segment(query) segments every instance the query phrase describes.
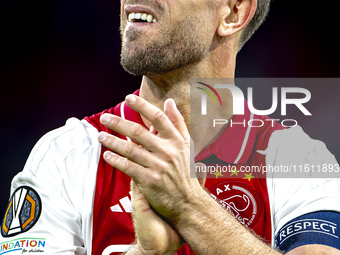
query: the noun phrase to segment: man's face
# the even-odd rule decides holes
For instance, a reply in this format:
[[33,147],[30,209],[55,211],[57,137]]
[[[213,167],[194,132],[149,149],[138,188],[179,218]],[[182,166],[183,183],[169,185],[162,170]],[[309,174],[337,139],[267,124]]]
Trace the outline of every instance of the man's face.
[[173,70],[190,64],[199,62],[207,55],[217,27],[219,19],[217,14],[221,0],[122,0],[121,5],[121,28],[122,43],[121,64],[127,71],[135,75],[149,75],[166,73]]

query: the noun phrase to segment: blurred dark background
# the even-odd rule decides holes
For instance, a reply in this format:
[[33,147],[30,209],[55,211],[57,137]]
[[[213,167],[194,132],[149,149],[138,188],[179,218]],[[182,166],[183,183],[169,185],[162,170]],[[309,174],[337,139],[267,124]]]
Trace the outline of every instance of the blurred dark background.
[[[0,215],[4,214],[10,190],[10,182],[14,175],[22,169],[31,149],[39,138],[47,132],[63,125],[68,118],[73,117],[82,118],[110,107],[123,100],[125,95],[134,91],[139,87],[141,77],[134,77],[126,73],[120,66],[119,1],[96,0],[0,0],[0,107],[1,112],[0,125],[1,142],[0,157],[1,162]],[[337,33],[339,23],[337,9],[318,1],[283,1],[275,0],[272,5],[268,19],[238,55],[236,77],[339,77],[340,57]],[[322,97],[314,101],[313,109],[318,111],[328,119],[330,123],[319,123],[315,120],[306,122],[307,133],[325,142],[334,154],[339,155],[340,151],[338,139],[339,122],[337,118],[339,109],[338,94],[340,89],[335,82],[332,91],[323,91]],[[323,114],[325,109],[330,109],[333,113]]]

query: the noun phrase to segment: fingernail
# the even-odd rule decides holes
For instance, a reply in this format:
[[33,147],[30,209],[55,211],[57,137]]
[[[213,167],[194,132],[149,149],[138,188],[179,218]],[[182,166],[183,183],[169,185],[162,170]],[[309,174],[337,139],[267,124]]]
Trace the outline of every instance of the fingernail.
[[107,134],[105,132],[101,132],[100,134],[99,132],[98,139],[101,143],[103,141],[107,138]]
[[105,151],[103,155],[104,159],[108,160],[109,159],[114,155],[115,155],[113,152],[109,151]]
[[106,124],[110,121],[111,117],[110,115],[105,113],[105,114],[102,115],[100,119],[101,123]]
[[132,103],[136,102],[136,97],[132,95],[128,95],[127,97],[126,95],[126,100],[128,103]]

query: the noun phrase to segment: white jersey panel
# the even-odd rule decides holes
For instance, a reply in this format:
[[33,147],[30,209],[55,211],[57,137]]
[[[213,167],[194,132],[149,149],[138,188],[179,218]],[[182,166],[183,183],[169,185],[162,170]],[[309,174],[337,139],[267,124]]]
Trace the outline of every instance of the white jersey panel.
[[[301,174],[296,176],[300,178],[282,178],[282,172],[279,179],[276,174],[267,173],[267,185],[271,209],[272,225],[272,244],[274,244],[274,239],[277,233],[283,225],[295,218],[308,213],[319,211],[333,211],[340,212],[340,179],[321,178],[313,178],[313,173],[310,171],[301,178]],[[268,148],[262,153],[266,155],[266,162],[267,166],[291,166],[308,166],[308,167],[326,164],[330,164],[334,165],[338,164],[333,154],[330,153],[323,142],[312,139],[304,132],[300,126],[284,130],[280,130],[274,131],[269,141]],[[294,177],[294,173],[287,176]]]
[[[92,234],[92,210],[94,198],[97,169],[100,155],[101,146],[97,140],[98,131],[94,127],[84,120],[80,121],[74,117],[67,121],[65,126],[50,132],[43,136],[34,147],[25,165],[24,170],[16,175],[12,181],[11,194],[20,187],[24,186],[24,191],[31,188],[37,193],[31,192],[33,198],[36,193],[41,200],[41,207],[33,210],[41,210],[40,217],[29,230],[7,237],[0,236],[0,243],[8,246],[1,246],[0,250],[13,246],[19,249],[15,252],[12,250],[11,254],[22,254],[22,248],[27,250],[37,248],[36,242],[31,240],[44,240],[44,244],[40,248],[47,254],[91,254]],[[20,193],[16,192],[13,200],[12,207],[8,207],[6,215],[14,223],[15,217],[16,204],[20,204],[18,199],[23,192],[19,189]],[[5,227],[9,234],[14,231]],[[32,205],[30,211],[32,217],[32,209]]]

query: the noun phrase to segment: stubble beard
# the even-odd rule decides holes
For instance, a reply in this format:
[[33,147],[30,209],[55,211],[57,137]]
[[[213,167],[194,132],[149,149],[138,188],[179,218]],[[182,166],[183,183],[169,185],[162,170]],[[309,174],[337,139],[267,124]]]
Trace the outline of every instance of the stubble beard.
[[209,39],[205,33],[204,35],[204,25],[200,19],[196,17],[189,17],[172,26],[171,29],[159,29],[162,31],[157,38],[150,38],[142,31],[126,31],[125,34],[121,27],[122,48],[121,55],[121,64],[126,71],[134,75],[141,75],[152,76],[167,73],[180,68],[200,61],[207,55],[209,48]]

